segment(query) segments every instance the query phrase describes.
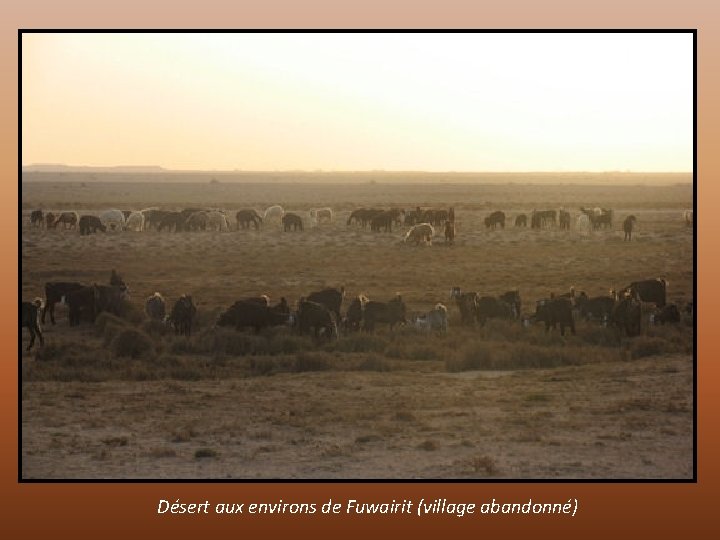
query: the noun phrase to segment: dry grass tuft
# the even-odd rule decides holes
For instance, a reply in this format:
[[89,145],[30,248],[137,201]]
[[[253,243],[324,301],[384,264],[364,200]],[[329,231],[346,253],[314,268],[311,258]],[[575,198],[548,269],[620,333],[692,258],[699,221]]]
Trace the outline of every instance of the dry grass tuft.
[[329,359],[321,353],[300,353],[295,360],[295,372],[318,371],[326,371],[331,369],[332,365],[331,360]]
[[205,333],[199,338],[198,349],[205,353],[211,352],[236,356],[266,354],[268,349],[268,343],[265,337],[233,330],[219,328]]
[[497,351],[485,343],[475,342],[466,347],[458,357],[452,358],[446,361],[446,370],[452,372],[479,370],[496,369],[497,357],[498,359]]
[[367,371],[386,372],[391,371],[392,368],[389,362],[383,358],[379,357],[375,355],[369,355],[363,359],[357,367],[357,370],[362,371]]
[[39,347],[35,352],[35,358],[36,362],[49,362],[64,359],[73,354],[73,352],[76,348],[76,345],[64,342],[57,341],[55,342],[51,342],[42,347]]
[[551,395],[540,393],[532,393],[534,394],[529,394],[524,397],[525,402],[544,403],[549,402],[553,399]]
[[171,441],[177,443],[189,442],[192,438],[197,436],[198,434],[194,429],[190,428],[181,428],[176,430],[175,430],[172,436]]
[[671,343],[664,339],[657,337],[639,336],[632,340],[630,347],[631,355],[633,359],[641,358],[649,356],[654,356],[671,352],[676,352],[675,348]]
[[433,451],[438,450],[439,446],[436,441],[430,440],[429,439],[424,441],[418,445],[418,449],[426,451]]
[[173,330],[170,325],[158,320],[150,319],[152,320],[147,320],[141,325],[141,329],[147,334],[155,339],[158,339],[165,336],[172,334]]
[[337,342],[328,346],[328,348],[335,351],[348,353],[365,352],[384,352],[388,345],[388,340],[382,336],[378,335],[361,333],[342,336]]
[[168,458],[177,457],[177,454],[175,450],[171,448],[157,447],[158,448],[153,448],[147,451],[145,454],[147,457],[156,458]]
[[194,454],[195,459],[212,458],[218,457],[218,453],[216,450],[209,448],[201,448],[196,450]]
[[146,319],[146,315],[140,307],[128,300],[120,300],[118,307],[118,315],[124,320],[132,324],[137,325],[141,324]]
[[494,459],[488,456],[484,455],[482,456],[475,456],[469,459],[469,464],[472,470],[477,473],[484,473],[485,475],[492,476],[498,474],[498,469]]
[[112,447],[118,447],[127,446],[129,442],[128,436],[117,436],[115,437],[109,437],[102,440],[105,445]]
[[587,357],[583,358],[583,353],[576,348],[556,347],[542,347],[523,344],[519,344],[509,349],[508,369],[527,368],[546,368],[578,365],[587,360]]
[[578,330],[578,334],[580,338],[584,343],[596,346],[609,347],[616,347],[619,343],[619,337],[618,332],[615,328],[599,326],[593,324]]
[[148,335],[141,331],[133,328],[128,328],[117,334],[111,343],[110,347],[114,354],[119,357],[128,357],[132,358],[149,357],[153,356],[155,346],[153,341]]
[[373,434],[367,434],[369,435],[364,435],[356,437],[355,442],[361,444],[363,444],[371,442],[377,442],[382,440],[382,436]]

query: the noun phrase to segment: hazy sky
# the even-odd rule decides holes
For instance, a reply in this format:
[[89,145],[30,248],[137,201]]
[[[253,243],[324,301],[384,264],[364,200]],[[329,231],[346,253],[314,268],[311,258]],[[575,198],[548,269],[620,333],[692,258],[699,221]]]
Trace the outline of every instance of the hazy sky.
[[692,171],[692,34],[487,34],[477,33],[207,34],[24,34],[22,38],[22,163],[63,163],[71,165],[159,165],[171,169],[316,170],[531,171]]

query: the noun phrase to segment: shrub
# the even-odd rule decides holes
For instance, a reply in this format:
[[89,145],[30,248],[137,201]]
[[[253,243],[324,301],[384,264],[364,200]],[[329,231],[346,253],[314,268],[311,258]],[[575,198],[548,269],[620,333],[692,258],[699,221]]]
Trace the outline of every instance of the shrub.
[[57,361],[66,358],[71,354],[73,347],[67,343],[48,343],[42,347],[37,348],[35,351],[35,360],[39,362]]
[[480,335],[485,339],[499,341],[519,341],[523,339],[526,333],[520,322],[507,320],[493,319],[489,319],[480,330]]
[[587,327],[580,331],[578,333],[583,342],[593,345],[605,347],[614,347],[618,346],[618,332],[616,328],[593,325]]
[[[528,336],[526,340],[529,344],[549,347],[562,347],[565,343],[565,336],[561,336],[559,328],[546,332],[544,329],[540,332],[535,331]],[[566,328],[565,331],[568,337],[572,336],[570,329]]]
[[335,344],[334,350],[341,352],[382,352],[386,349],[388,342],[386,338],[370,334],[358,333],[341,337]]
[[123,377],[125,380],[140,381],[152,380],[157,378],[159,374],[155,369],[151,369],[148,363],[137,360],[132,360],[125,363]]
[[154,349],[154,344],[150,337],[146,334],[136,329],[128,328],[117,334],[111,343],[111,349],[116,356],[121,357],[127,357],[136,358],[150,354]]
[[289,357],[253,357],[249,359],[249,365],[250,375],[256,376],[259,375],[269,375],[280,372],[288,372],[295,371],[296,367],[296,359]]
[[406,358],[413,360],[439,360],[442,356],[442,349],[438,350],[439,348],[428,345],[426,346],[414,347],[410,349]]
[[633,359],[662,354],[668,352],[674,352],[674,349],[670,343],[664,339],[656,337],[644,336],[639,336],[632,341],[630,350]]
[[103,335],[106,327],[111,324],[122,326],[128,326],[126,321],[117,316],[112,314],[108,312],[103,312],[98,314],[95,320],[95,327],[97,335]]
[[[547,347],[531,345],[526,343],[515,343],[502,346],[497,344],[493,345],[481,342],[472,342],[465,347],[459,356],[446,362],[446,370],[451,372],[477,370],[508,370],[532,368],[545,368],[574,365],[578,365],[592,357],[586,352],[574,347]],[[593,348],[592,352],[599,350]],[[602,360],[606,359],[602,354]],[[592,358],[598,356],[593,354]]]
[[267,354],[269,349],[267,338],[253,334],[249,334],[228,329],[213,329],[215,330],[205,333],[200,339],[201,350],[204,352],[219,353],[236,356]]
[[37,361],[23,366],[23,381],[72,381],[93,382],[106,380],[113,370],[112,361],[108,352],[103,349],[97,349],[89,344],[83,342],[81,346],[62,343],[57,345],[51,344],[37,351],[36,356]]
[[575,350],[562,347],[541,347],[524,344],[519,344],[508,351],[507,368],[511,369],[526,368],[544,368],[575,365],[580,365],[580,353],[576,348]]
[[110,344],[118,334],[125,330],[130,328],[130,325],[124,320],[108,312],[103,312],[97,316],[95,323],[96,334],[103,336],[105,345]]
[[195,451],[194,457],[197,459],[206,458],[213,458],[218,456],[218,452],[216,450],[207,448],[202,448]]
[[218,319],[221,313],[225,312],[225,308],[217,307],[216,308],[207,310],[205,309],[198,309],[194,318],[193,324],[195,328],[201,328],[210,327],[214,325]]
[[176,335],[171,338],[169,350],[175,354],[198,354],[206,351],[200,346],[195,338],[188,338],[184,336],[178,336]]
[[249,366],[251,375],[268,375],[276,372],[276,364],[273,358],[265,358],[261,357],[259,358],[251,358]]
[[391,366],[389,362],[382,358],[380,358],[374,355],[369,355],[359,363],[357,370],[362,371],[369,371],[384,372],[391,371]]
[[177,345],[178,349],[173,352],[184,352],[184,349],[190,349],[198,352],[236,356],[293,354],[305,350],[314,349],[312,342],[308,337],[285,335],[278,332],[255,334],[224,328],[215,328],[206,332],[196,339],[196,344],[189,344]]
[[295,372],[318,371],[325,371],[331,369],[331,363],[326,357],[319,354],[300,353],[295,360]]
[[103,443],[108,446],[115,447],[127,446],[129,441],[128,436],[116,436],[114,437],[109,437],[102,439]]
[[421,443],[416,447],[419,449],[427,451],[434,451],[438,449],[439,448],[438,443],[432,440],[425,440],[425,441]]
[[145,320],[146,316],[142,308],[134,304],[128,300],[121,300],[118,305],[118,313],[119,317],[126,321],[136,325],[140,324]]
[[184,364],[182,365],[170,370],[168,375],[171,379],[186,381],[197,381],[209,377],[209,374],[199,365]]
[[458,357],[446,361],[446,370],[452,372],[488,369],[495,369],[496,361],[496,353],[487,344],[475,342],[465,348]]
[[268,352],[273,355],[284,354],[295,354],[301,351],[312,350],[313,346],[312,340],[308,337],[303,336],[281,335],[270,340],[268,344]]
[[683,352],[689,354],[693,353],[694,345],[694,335],[693,330],[678,324],[668,324],[657,326],[650,326],[647,331],[647,336],[652,337],[660,338],[666,341],[667,350],[664,352]]
[[397,340],[392,343],[383,351],[386,356],[393,358],[404,358],[408,356],[407,348],[404,343],[400,343],[400,340]]
[[152,448],[148,451],[144,453],[145,456],[153,458],[168,458],[177,457],[177,454],[175,450],[171,448],[167,448],[155,447],[157,448]]
[[174,331],[170,325],[158,320],[151,319],[144,322],[141,328],[147,334],[153,337],[162,337],[170,334]]
[[488,456],[484,455],[482,456],[476,456],[470,459],[469,464],[473,471],[477,473],[484,473],[487,475],[494,475],[498,473],[498,469],[494,459]]

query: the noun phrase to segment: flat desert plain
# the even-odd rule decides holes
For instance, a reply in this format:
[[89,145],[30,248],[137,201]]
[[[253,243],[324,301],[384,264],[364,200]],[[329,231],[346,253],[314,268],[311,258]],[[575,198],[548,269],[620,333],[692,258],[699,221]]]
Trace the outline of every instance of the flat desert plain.
[[[130,305],[123,317],[101,314],[96,321],[69,328],[66,307],[56,306],[57,325],[43,325],[45,344],[25,353],[30,335],[22,329],[21,378],[21,477],[27,479],[479,479],[691,479],[693,474],[693,314],[683,313],[682,322],[658,327],[644,316],[642,335],[631,338],[598,322],[577,321],[576,336],[505,320],[491,320],[484,326],[461,326],[457,305],[448,297],[452,286],[493,296],[519,289],[525,315],[533,314],[537,300],[574,289],[597,297],[638,280],[661,277],[668,281],[668,300],[682,308],[694,298],[694,237],[682,214],[693,205],[692,183],[641,184],[611,185],[602,175],[574,185],[565,177],[539,184],[420,182],[293,182],[284,177],[275,182],[175,181],[148,176],[59,178],[49,174],[28,176],[22,184],[21,285],[23,301],[43,296],[46,281],[105,283],[114,268],[131,287]],[[218,316],[238,298],[268,294],[273,304],[283,296],[292,304],[312,291],[341,286],[347,291],[343,310],[357,293],[384,302],[400,293],[410,313],[422,313],[441,301],[448,307],[449,327],[446,334],[382,325],[371,333],[341,333],[337,340],[316,340],[285,327],[240,331],[215,327]],[[285,232],[270,222],[255,230],[220,232],[111,232],[80,236],[76,230],[47,230],[30,226],[29,212],[72,210],[93,216],[106,209],[220,207],[233,217],[240,208],[264,209],[276,203],[304,217],[304,232]],[[431,245],[403,245],[404,225],[379,234],[345,223],[354,208],[455,208],[457,236],[454,246],[446,246],[440,230]],[[144,315],[144,300],[157,290],[168,300],[168,311],[180,294],[191,294],[199,309],[191,337],[179,336]],[[513,227],[517,214],[562,207],[573,214],[571,230]],[[610,230],[588,231],[575,227],[580,207],[613,208],[614,222]],[[137,354],[125,355],[117,337],[132,329],[145,346]],[[334,210],[334,222],[310,227],[308,209],[327,206]],[[509,216],[505,229],[487,230],[483,219],[497,209]],[[632,241],[623,241],[622,220],[631,213],[638,218]]]

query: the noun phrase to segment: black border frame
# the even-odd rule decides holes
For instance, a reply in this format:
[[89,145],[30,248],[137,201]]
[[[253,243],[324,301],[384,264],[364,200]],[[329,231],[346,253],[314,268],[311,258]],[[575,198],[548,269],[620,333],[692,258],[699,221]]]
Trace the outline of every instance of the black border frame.
[[48,33],[106,34],[133,33],[193,34],[282,33],[464,33],[508,34],[515,33],[599,34],[652,33],[691,33],[693,37],[693,245],[693,284],[694,290],[693,323],[693,473],[689,479],[481,479],[349,479],[167,479],[145,478],[120,479],[27,479],[22,477],[22,328],[19,328],[18,341],[18,484],[116,484],[120,483],[137,484],[155,483],[160,484],[279,484],[344,484],[348,483],[375,484],[575,484],[583,483],[594,484],[600,483],[621,484],[625,483],[656,484],[698,484],[697,469],[697,292],[697,34],[698,29],[649,29],[645,28],[601,29],[477,29],[470,28],[436,29],[423,28],[417,29],[398,28],[380,29],[275,29],[271,28],[253,29],[161,29],[146,28],[140,29],[123,28],[113,29],[54,29],[48,28],[22,29],[18,30],[18,257],[19,264],[18,281],[18,296],[20,305],[22,294],[22,39],[23,34]]

